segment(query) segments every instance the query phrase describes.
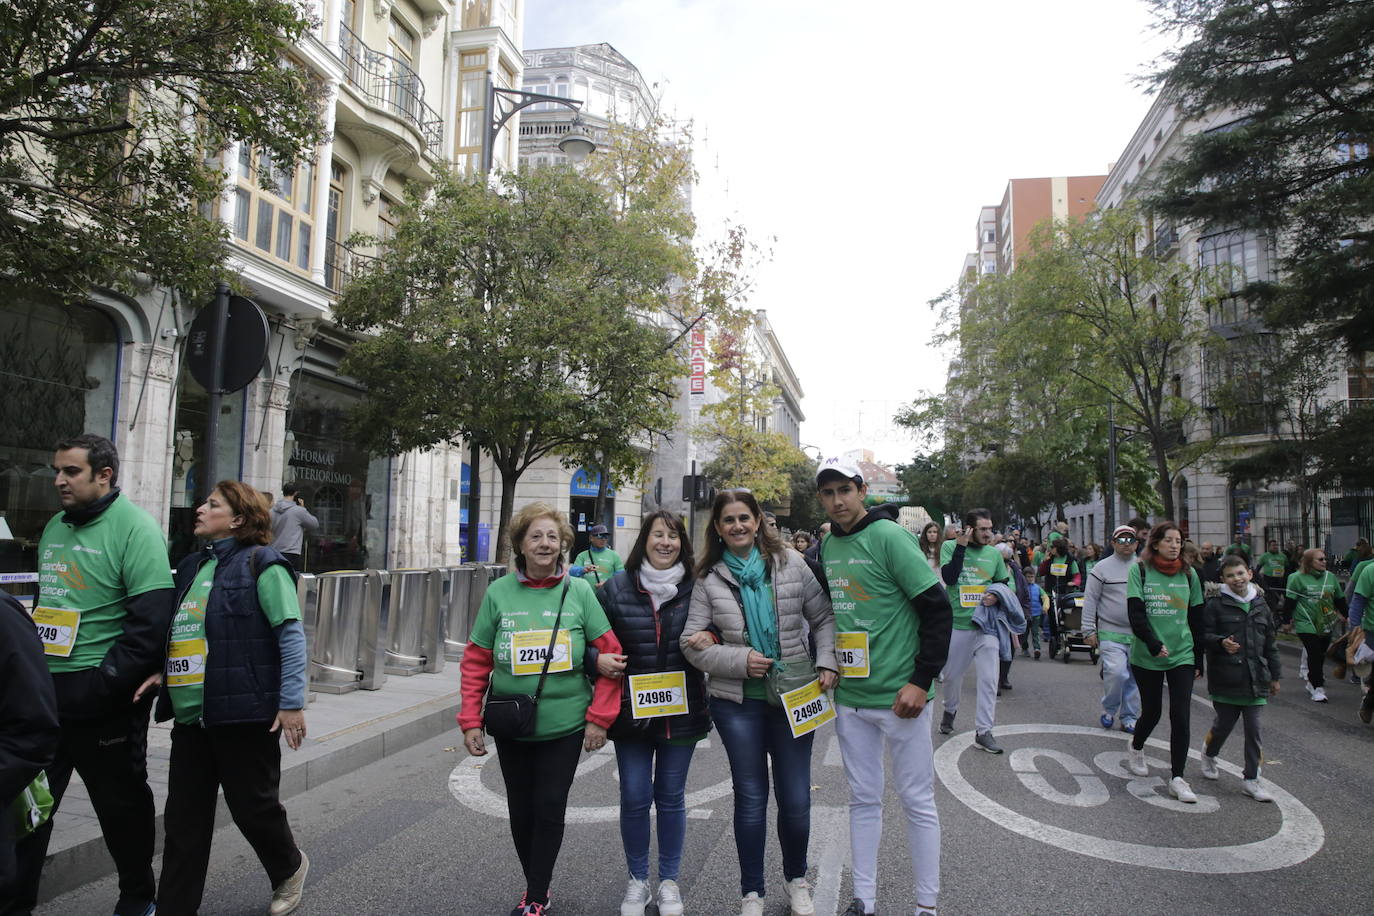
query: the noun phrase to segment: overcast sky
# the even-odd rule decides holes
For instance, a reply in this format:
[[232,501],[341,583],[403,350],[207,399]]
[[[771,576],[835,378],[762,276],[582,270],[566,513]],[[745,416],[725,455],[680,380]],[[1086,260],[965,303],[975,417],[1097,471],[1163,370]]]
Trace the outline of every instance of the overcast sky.
[[525,49],[609,42],[661,88],[668,112],[695,120],[702,185],[696,196],[698,218],[707,234],[727,218],[746,226],[755,239],[771,241],[773,259],[761,269],[750,307],[765,309],[804,388],[802,441],[828,455],[865,446],[890,465],[910,460],[916,445],[890,422],[895,410],[922,391],[942,389],[947,358],[928,344],[936,317],[926,303],[954,284],[966,253],[973,250],[979,206],[998,203],[1010,178],[1103,174],[1124,148],[1151,103],[1135,80],[1162,49],[1143,0],[983,0],[974,4],[920,0],[525,0]]

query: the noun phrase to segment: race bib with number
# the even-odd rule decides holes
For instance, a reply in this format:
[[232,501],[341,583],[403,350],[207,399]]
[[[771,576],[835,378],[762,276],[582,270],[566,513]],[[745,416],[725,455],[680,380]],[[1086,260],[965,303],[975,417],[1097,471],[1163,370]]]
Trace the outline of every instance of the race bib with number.
[[1051,564],[1050,569],[1051,575],[1058,577],[1066,576],[1068,567],[1067,562],[1057,562]]
[[1082,596],[1075,596],[1074,601],[1075,607],[1080,608],[1084,607],[1085,598]]
[[868,644],[868,632],[841,632],[836,634],[836,653],[840,676],[848,678],[867,678],[870,674],[870,664]]
[[[517,676],[541,674],[550,643],[551,629],[511,633],[511,656],[512,674]],[[553,654],[548,667],[550,674],[571,671],[572,646],[570,630],[560,629],[553,646]]]
[[45,655],[65,658],[70,656],[75,644],[80,624],[80,611],[38,606],[34,609],[32,617],[44,646]]
[[685,671],[633,675],[629,679],[630,698],[633,718],[642,719],[686,714],[688,710]]
[[205,639],[174,640],[169,647],[166,669],[166,682],[169,687],[194,686],[204,684],[207,648]]
[[983,596],[986,591],[986,585],[960,585],[959,589],[960,603],[961,607],[978,607],[982,602]]
[[836,712],[829,696],[821,690],[819,680],[814,680],[808,684],[782,695],[781,699],[786,712],[793,737],[798,738],[813,731],[820,726],[834,719]]

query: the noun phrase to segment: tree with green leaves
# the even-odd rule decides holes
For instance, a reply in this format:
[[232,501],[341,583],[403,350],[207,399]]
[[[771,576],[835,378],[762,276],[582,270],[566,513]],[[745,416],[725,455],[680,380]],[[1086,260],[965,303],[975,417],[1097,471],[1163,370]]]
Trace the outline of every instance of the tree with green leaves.
[[1274,328],[1311,323],[1329,337],[1344,339],[1352,350],[1374,348],[1374,160],[1369,157],[1374,128],[1374,1],[1354,0],[1151,0],[1161,29],[1179,38],[1178,48],[1166,54],[1152,81],[1189,118],[1207,123],[1229,117],[1219,128],[1191,135],[1163,166],[1151,204],[1162,213],[1213,231],[1254,230],[1278,242],[1279,279],[1253,284],[1245,295],[1264,308],[1267,323]]
[[502,479],[497,560],[509,555],[505,535],[519,478],[530,465],[548,455],[577,456],[590,447],[603,448],[617,430],[616,447],[601,454],[608,472],[620,480],[638,477],[645,453],[629,444],[667,433],[675,419],[671,404],[685,361],[669,331],[640,319],[661,307],[681,262],[674,241],[635,222],[615,219],[605,187],[566,168],[555,167],[485,179],[442,171],[433,186],[409,192],[394,236],[346,289],[334,313],[342,326],[363,332],[342,365],[368,389],[353,417],[358,436],[373,451],[390,454],[468,439],[489,452]]
[[[984,339],[997,348],[1001,362],[1017,363],[1032,359],[1054,367],[1054,377],[1072,381],[1076,395],[1095,405],[1114,404],[1116,423],[1137,429],[1136,441],[1148,451],[1153,467],[1154,486],[1165,515],[1172,517],[1175,510],[1173,480],[1182,469],[1194,465],[1216,446],[1215,438],[1196,432],[1202,406],[1186,394],[1182,379],[1191,355],[1209,340],[1201,308],[1217,290],[1216,273],[1173,258],[1158,258],[1141,247],[1142,212],[1129,203],[1076,221],[1046,223],[1031,233],[1032,254],[1021,260],[1011,277],[1013,306]],[[1050,388],[1041,397],[1054,398],[1057,393]]]
[[816,475],[819,463],[798,449],[793,462],[787,468],[790,496],[787,502],[787,511],[779,513],[793,530],[817,531],[826,518],[817,497]]
[[711,340],[711,380],[722,397],[703,407],[696,433],[714,456],[705,466],[704,473],[719,488],[749,488],[760,502],[781,501],[790,491],[788,468],[796,462],[799,451],[782,433],[767,431],[767,419],[773,414],[773,402],[779,393],[761,359],[751,349],[753,314],[738,308],[715,322]]
[[81,298],[94,286],[130,292],[148,281],[183,290],[207,291],[227,256],[225,227],[204,205],[219,197],[225,177],[215,156],[236,141],[264,150],[279,167],[290,168],[322,140],[321,85],[286,56],[312,25],[306,4],[292,0],[21,0],[0,5],[0,264],[0,292],[60,299]]
[[965,506],[963,501],[964,483],[967,473],[957,453],[948,447],[922,455],[916,455],[910,463],[898,466],[897,474],[908,497],[908,504],[921,506],[937,521],[943,524],[947,519],[958,517]]

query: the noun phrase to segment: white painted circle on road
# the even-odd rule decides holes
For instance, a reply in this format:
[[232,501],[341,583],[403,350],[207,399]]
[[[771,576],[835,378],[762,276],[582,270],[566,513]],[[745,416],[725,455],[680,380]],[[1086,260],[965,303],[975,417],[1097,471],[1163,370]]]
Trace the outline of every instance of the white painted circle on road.
[[[941,780],[956,798],[980,815],[1020,835],[1060,848],[1103,860],[1158,869],[1195,873],[1232,874],[1274,870],[1299,864],[1318,852],[1324,844],[1324,829],[1315,814],[1291,794],[1269,781],[1265,782],[1281,815],[1281,828],[1272,836],[1252,843],[1200,848],[1159,847],[1099,837],[1047,824],[1021,814],[988,797],[970,783],[959,771],[959,756],[973,745],[974,735],[970,732],[949,738],[935,753],[935,766]],[[1029,724],[998,727],[998,736],[1057,734],[1120,740],[1097,728],[1051,724]],[[1241,778],[1240,768],[1219,759],[1217,768]],[[1167,742],[1151,738],[1146,744],[1168,750]],[[1190,749],[1190,756],[1200,760],[1200,752]],[[1237,797],[1249,805],[1257,803]]]
[[[467,757],[459,762],[450,773],[448,784],[450,793],[456,800],[476,812],[502,819],[508,818],[506,799],[483,784],[481,774],[483,767],[495,764],[497,753],[493,743],[487,743],[488,755],[481,757]],[[732,781],[728,778],[721,782],[686,794],[685,801],[689,817],[696,818],[710,817],[710,813],[699,808],[733,793]],[[565,815],[565,823],[617,822],[619,818],[618,789],[613,792],[618,803],[598,806],[568,806]],[[575,775],[580,777],[613,761],[615,753],[609,744],[580,762]]]

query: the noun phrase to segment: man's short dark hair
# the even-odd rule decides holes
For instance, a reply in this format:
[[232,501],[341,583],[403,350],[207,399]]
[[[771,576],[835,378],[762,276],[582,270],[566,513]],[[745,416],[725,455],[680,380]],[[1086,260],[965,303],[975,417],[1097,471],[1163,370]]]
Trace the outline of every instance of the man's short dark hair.
[[299,492],[299,487],[297,483],[293,482],[287,482],[282,485],[281,490],[283,497],[288,498],[295,497]]
[[964,526],[970,528],[976,528],[976,522],[982,518],[992,522],[992,516],[990,510],[983,508],[974,508],[967,511],[964,516]]
[[59,451],[80,448],[88,451],[88,461],[93,477],[104,468],[111,468],[110,482],[112,486],[117,482],[119,469],[119,459],[116,447],[109,439],[92,433],[84,433],[78,435],[61,439],[54,445],[54,451]]
[[1137,516],[1126,522],[1128,526],[1137,531],[1144,530],[1148,530],[1152,527],[1144,518]]

